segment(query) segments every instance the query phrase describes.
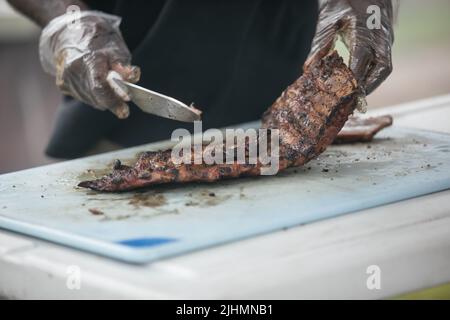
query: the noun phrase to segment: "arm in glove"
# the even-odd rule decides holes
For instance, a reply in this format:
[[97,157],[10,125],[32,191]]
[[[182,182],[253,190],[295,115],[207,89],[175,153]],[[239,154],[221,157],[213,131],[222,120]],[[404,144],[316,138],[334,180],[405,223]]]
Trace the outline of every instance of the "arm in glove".
[[[333,47],[337,36],[341,35],[343,40],[350,52],[350,61],[349,65],[361,87],[369,94],[374,90],[388,77],[392,70],[391,49],[394,40],[393,29],[393,5],[392,0],[322,0],[320,4],[319,19],[316,34],[313,40],[312,49],[307,63],[311,63],[312,60],[319,59],[328,53]],[[368,18],[376,20],[368,22]]]
[[101,110],[109,110],[121,119],[129,116],[129,109],[126,103],[129,99],[128,95],[111,82],[108,77],[109,71],[115,71],[126,81],[135,83],[139,80],[140,74],[139,68],[131,65],[131,55],[119,31],[120,18],[115,16],[95,11],[82,11],[76,16],[65,14],[54,19],[43,29],[40,41],[40,58],[44,70],[56,77],[56,83],[62,92]]

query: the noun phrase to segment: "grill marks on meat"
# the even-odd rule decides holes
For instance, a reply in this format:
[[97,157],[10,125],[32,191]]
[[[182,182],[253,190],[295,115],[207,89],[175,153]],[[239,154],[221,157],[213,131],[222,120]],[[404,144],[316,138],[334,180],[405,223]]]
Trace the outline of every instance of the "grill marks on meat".
[[263,116],[263,128],[276,128],[280,130],[280,155],[284,160],[284,166],[301,166],[324,151],[327,146],[331,144],[356,106],[358,97],[360,93],[352,73],[337,54],[333,53],[310,67],[306,67],[303,75],[285,90],[272,106]]
[[[242,176],[252,176],[259,175],[261,166],[259,162],[255,164],[240,164],[236,163],[228,164],[224,163],[211,165],[205,164],[176,164],[171,161],[171,150],[164,151],[151,151],[141,153],[136,163],[133,167],[122,165],[120,161],[116,160],[111,174],[96,180],[90,181],[83,181],[77,186],[89,188],[100,191],[123,191],[147,186],[172,182],[211,182],[228,178],[234,178]],[[227,152],[231,152],[222,144],[224,159]],[[191,152],[192,163],[196,150],[192,149]],[[248,159],[248,141],[246,144],[246,159]]]
[[[262,120],[262,128],[269,129],[279,129],[280,143],[279,171],[291,166],[299,166],[318,156],[329,145],[333,142],[356,106],[358,97],[360,93],[352,73],[343,62],[341,58],[335,52],[314,63],[305,67],[304,74],[284,91],[271,107],[264,114]],[[143,153],[133,167],[122,165],[120,161],[116,161],[112,173],[97,180],[80,182],[79,186],[101,191],[123,191],[156,184],[175,182],[215,181],[221,179],[260,175],[261,163],[251,164],[218,164],[208,165],[204,163],[200,164],[174,164],[171,159],[171,149],[166,151],[150,152]],[[222,146],[224,154],[231,151]],[[246,143],[246,152],[248,152],[248,143]]]
[[372,140],[376,133],[377,133],[384,128],[392,125],[393,121],[392,117],[388,115],[383,116],[366,118],[360,118],[351,116],[345,124],[345,125],[339,133],[334,142],[338,144],[340,143],[363,142],[367,142]]

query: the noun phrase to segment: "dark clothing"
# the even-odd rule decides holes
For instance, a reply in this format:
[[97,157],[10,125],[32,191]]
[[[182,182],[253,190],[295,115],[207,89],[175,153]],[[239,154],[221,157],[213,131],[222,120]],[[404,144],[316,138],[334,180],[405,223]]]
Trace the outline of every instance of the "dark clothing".
[[[301,74],[301,67],[309,51],[317,20],[317,1],[295,0],[197,0],[119,1],[86,1],[94,8],[118,15],[123,18],[121,29],[125,40],[132,51],[133,63],[141,67],[142,75],[139,85],[176,98],[187,104],[192,103],[202,111],[203,129],[215,128],[258,119],[287,86]],[[145,114],[132,104],[130,118],[118,121],[113,114],[96,110],[82,103],[66,98],[62,106],[53,135],[47,150],[48,155],[65,158],[80,156],[103,137],[127,147],[169,138],[174,129],[182,127],[191,129],[192,125]]]

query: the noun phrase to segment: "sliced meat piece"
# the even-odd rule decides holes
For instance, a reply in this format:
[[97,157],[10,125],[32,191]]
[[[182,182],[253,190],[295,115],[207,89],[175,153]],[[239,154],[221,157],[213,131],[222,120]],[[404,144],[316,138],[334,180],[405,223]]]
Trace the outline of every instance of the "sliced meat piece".
[[334,142],[339,144],[343,143],[360,142],[367,142],[372,141],[373,137],[381,130],[386,127],[391,126],[393,122],[392,116],[388,115],[375,117],[363,118],[352,116],[350,117],[342,129],[339,133]]

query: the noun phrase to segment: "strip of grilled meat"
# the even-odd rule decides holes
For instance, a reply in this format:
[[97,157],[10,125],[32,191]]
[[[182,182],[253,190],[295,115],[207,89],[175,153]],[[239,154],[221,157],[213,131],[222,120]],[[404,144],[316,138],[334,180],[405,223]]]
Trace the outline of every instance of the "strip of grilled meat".
[[361,118],[353,116],[350,117],[336,138],[334,143],[338,144],[356,142],[367,142],[372,140],[376,133],[377,133],[384,128],[392,125],[393,121],[392,117],[389,115],[384,115],[382,116],[366,118]]
[[[335,139],[356,106],[360,91],[352,73],[335,51],[329,55],[320,60],[305,66],[303,75],[287,88],[269,109],[264,114],[262,120],[262,128],[269,129],[279,129],[279,171],[291,166],[300,166],[322,153]],[[133,167],[123,165],[117,160],[112,172],[108,175],[96,180],[80,182],[79,186],[101,191],[117,192],[158,184],[173,182],[215,181],[222,179],[259,175],[262,166],[260,162],[253,164],[239,164],[235,162],[231,164],[174,164],[171,158],[171,149],[166,151],[150,152],[143,153]],[[224,154],[228,151],[224,149]]]

